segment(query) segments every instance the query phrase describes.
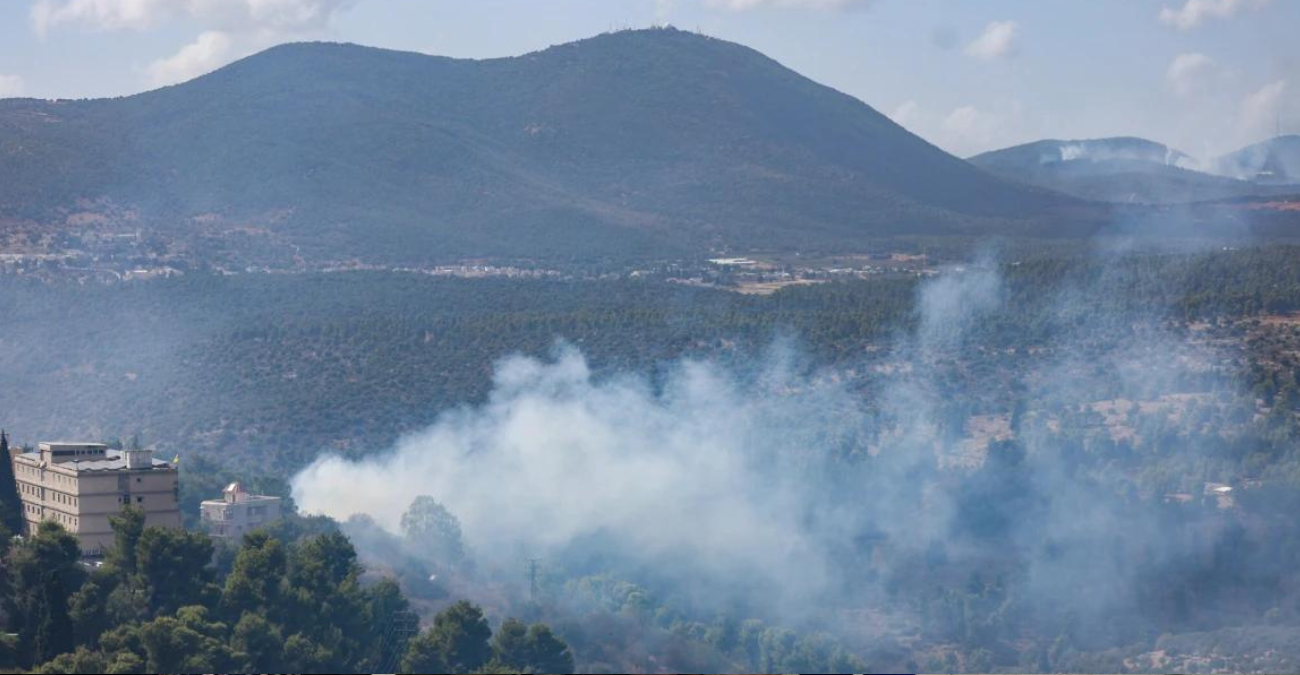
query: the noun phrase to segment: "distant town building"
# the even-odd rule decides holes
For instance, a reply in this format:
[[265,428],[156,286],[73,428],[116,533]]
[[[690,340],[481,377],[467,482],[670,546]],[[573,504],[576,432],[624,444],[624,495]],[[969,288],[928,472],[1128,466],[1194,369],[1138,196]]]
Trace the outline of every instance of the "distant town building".
[[201,518],[205,527],[213,538],[241,539],[246,534],[282,519],[282,498],[276,497],[254,495],[248,492],[241,483],[231,483],[224,491],[222,499],[202,502]]
[[38,451],[16,454],[13,463],[27,533],[33,532],[39,523],[47,520],[59,523],[78,538],[83,554],[89,557],[100,557],[114,541],[109,519],[129,504],[144,510],[146,526],[181,528],[181,518],[178,502],[178,470],[172,463],[154,459],[151,450],[113,450],[99,443],[39,443]]

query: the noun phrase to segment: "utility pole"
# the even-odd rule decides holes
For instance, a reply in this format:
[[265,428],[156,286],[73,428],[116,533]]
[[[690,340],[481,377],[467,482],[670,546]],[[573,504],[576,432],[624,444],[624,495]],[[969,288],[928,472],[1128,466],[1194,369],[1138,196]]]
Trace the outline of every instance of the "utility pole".
[[411,638],[419,634],[419,618],[409,612],[396,611],[390,614],[384,636],[381,642],[381,662],[376,672],[383,673],[396,673],[400,666],[400,662],[404,655],[403,648]]
[[530,595],[530,602],[535,603],[538,593],[538,565],[541,561],[535,558],[528,559],[528,571]]

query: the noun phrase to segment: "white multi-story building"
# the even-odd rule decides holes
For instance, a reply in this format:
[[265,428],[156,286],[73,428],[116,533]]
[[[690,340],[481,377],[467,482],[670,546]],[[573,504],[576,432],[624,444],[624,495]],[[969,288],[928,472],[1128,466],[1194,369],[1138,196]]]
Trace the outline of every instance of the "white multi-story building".
[[243,535],[282,519],[282,499],[278,497],[261,496],[250,494],[239,482],[231,484],[223,491],[223,499],[202,502],[202,521],[209,534],[215,538],[242,539]]
[[28,533],[33,532],[39,523],[46,520],[58,522],[78,538],[83,554],[89,557],[100,557],[115,539],[108,519],[130,504],[144,510],[147,526],[182,527],[178,499],[178,470],[173,464],[154,459],[150,450],[110,450],[106,445],[86,443],[39,443],[39,451],[14,455],[13,465]]

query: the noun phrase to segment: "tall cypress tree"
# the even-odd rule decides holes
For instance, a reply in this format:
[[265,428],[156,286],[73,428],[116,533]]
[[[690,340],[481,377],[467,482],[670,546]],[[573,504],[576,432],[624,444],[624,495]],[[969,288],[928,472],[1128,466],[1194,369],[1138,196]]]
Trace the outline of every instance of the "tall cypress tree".
[[21,501],[18,491],[9,448],[8,435],[0,429],[0,525],[11,534],[22,534],[24,521]]

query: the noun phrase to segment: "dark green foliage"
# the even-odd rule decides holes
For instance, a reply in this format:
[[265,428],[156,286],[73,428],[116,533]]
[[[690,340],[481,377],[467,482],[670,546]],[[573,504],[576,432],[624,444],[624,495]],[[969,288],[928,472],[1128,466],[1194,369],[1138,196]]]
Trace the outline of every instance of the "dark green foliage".
[[427,631],[410,640],[407,650],[402,659],[400,672],[412,674],[423,673],[448,673],[452,672],[443,657],[443,649],[440,639],[436,638],[431,631]]
[[486,665],[492,657],[493,651],[489,641],[492,636],[492,631],[480,609],[466,601],[460,601],[437,615],[431,628],[412,641],[403,660],[403,672],[414,673],[425,672],[474,673]]
[[218,672],[229,667],[232,657],[229,649],[225,644],[227,628],[225,624],[210,622],[205,607],[187,607],[181,609],[175,618],[163,616],[140,627],[140,639],[146,654],[146,670],[156,673],[173,672],[189,673]]
[[5,611],[9,618],[11,631],[20,634],[19,662],[26,664],[38,664],[73,650],[76,644],[74,624],[69,612],[69,599],[76,593],[86,575],[80,564],[80,551],[76,539],[56,523],[44,522],[29,540],[9,551],[4,561],[4,579],[6,586],[4,597]]
[[109,518],[114,534],[114,545],[106,554],[105,564],[121,575],[128,576],[138,573],[138,548],[144,531],[146,516],[143,510],[133,505],[128,505],[117,514]]
[[575,667],[574,658],[567,645],[561,640],[557,638],[549,627],[543,624],[535,624],[528,629],[526,640],[527,665],[520,668],[525,672],[538,673],[573,673]]
[[77,644],[96,646],[100,635],[108,630],[112,624],[108,613],[110,596],[117,584],[117,576],[102,568],[92,573],[89,577],[69,600],[69,610],[74,626]]
[[510,618],[503,622],[493,636],[492,643],[493,659],[497,664],[525,671],[532,658],[528,642],[528,625],[514,618]]
[[34,674],[63,675],[73,673],[85,673],[83,674],[109,672],[101,654],[90,650],[85,647],[78,647],[75,652],[62,654],[33,671]]
[[282,662],[284,643],[279,628],[257,614],[245,612],[233,629],[230,644],[238,672],[254,672],[257,668]]
[[574,660],[567,644],[555,637],[550,628],[543,624],[535,624],[531,627],[516,619],[507,619],[497,630],[492,639],[493,666],[499,672],[546,673],[571,673],[574,669]]
[[0,534],[6,541],[2,546],[7,546],[7,540],[10,536],[22,534],[24,530],[24,518],[21,500],[18,491],[11,457],[8,435],[0,429]]
[[[119,542],[134,543],[137,572],[125,573],[130,554],[119,550],[109,554],[112,561],[84,579],[74,539],[55,526],[43,526],[39,535],[10,553],[4,569],[11,583],[5,594],[6,607],[23,639],[14,662],[42,664],[41,672],[284,672],[319,673],[393,671],[408,649],[406,637],[418,626],[418,618],[394,581],[381,580],[363,587],[356,554],[348,540],[336,532],[302,537],[288,545],[261,532],[248,536],[237,553],[222,591],[212,582],[213,547],[206,535],[153,528],[139,530],[133,513],[113,519]],[[460,660],[482,665],[483,659],[464,638],[440,642]],[[446,622],[440,635],[449,636],[487,626],[478,613],[479,623]]]
[[143,581],[143,589],[153,615],[174,613],[184,605],[196,603],[210,604],[216,596],[212,572],[209,567],[214,550],[211,540],[204,534],[161,528],[147,528],[141,534],[136,551],[139,574]]
[[264,533],[256,532],[248,535],[237,553],[231,573],[227,576],[222,601],[224,611],[233,616],[248,612],[255,612],[265,617],[279,616],[284,612],[281,602],[281,582],[287,571],[287,554],[281,542]]

